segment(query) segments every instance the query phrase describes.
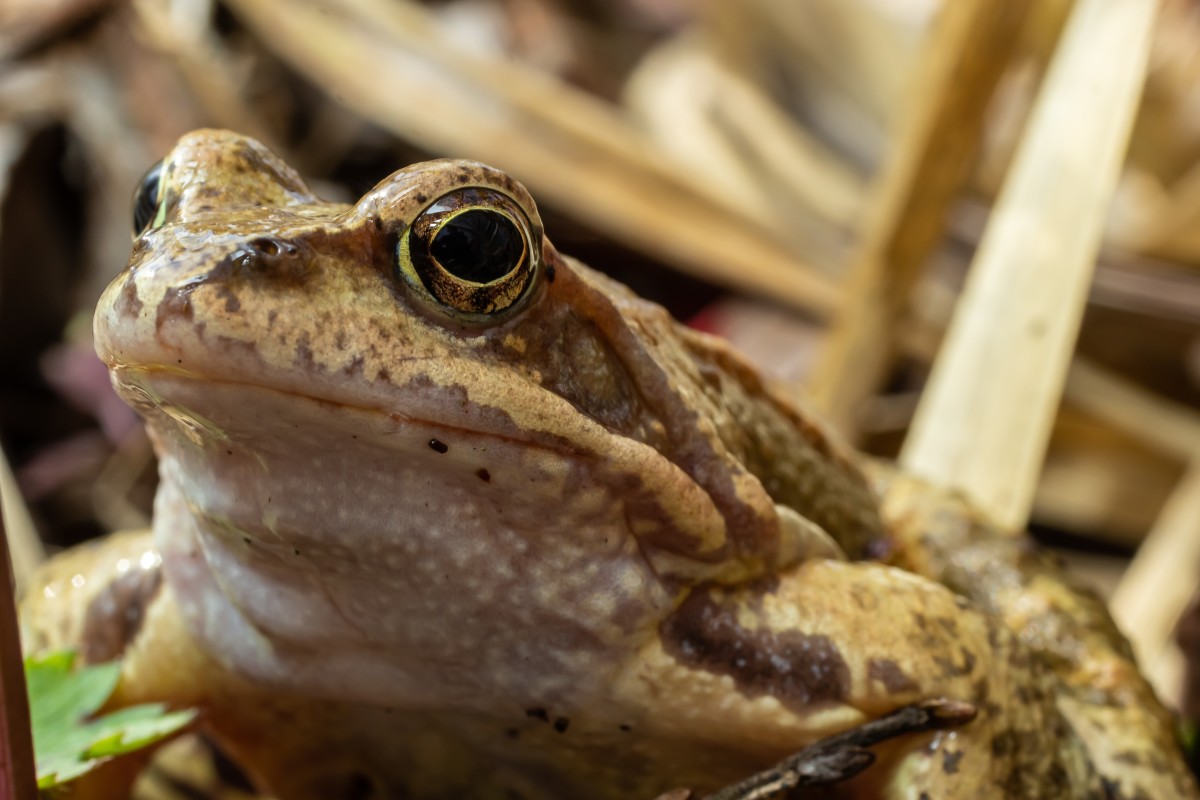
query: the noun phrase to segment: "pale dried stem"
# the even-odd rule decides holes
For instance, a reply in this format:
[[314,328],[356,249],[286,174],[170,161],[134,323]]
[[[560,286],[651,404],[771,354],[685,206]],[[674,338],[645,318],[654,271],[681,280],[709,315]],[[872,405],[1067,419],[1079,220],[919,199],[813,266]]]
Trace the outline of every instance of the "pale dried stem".
[[553,78],[496,57],[490,59],[448,40],[423,10],[410,3],[375,0],[331,0],[327,1],[235,0],[229,5],[263,41],[296,69],[357,112],[403,138],[441,155],[479,158],[512,173],[548,202],[591,222],[607,234],[650,252],[701,278],[772,298],[823,315],[834,312],[841,293],[830,281],[806,269],[796,254],[760,225],[676,165],[610,107]]
[[208,117],[215,126],[232,128],[261,140],[274,149],[280,148],[268,128],[246,103],[239,89],[244,82],[228,52],[224,52],[211,27],[205,24],[212,12],[208,0],[193,1],[185,3],[162,0],[135,0],[132,5],[141,25],[141,33],[148,43],[173,60]]
[[1093,415],[1115,428],[1125,431],[1151,446],[1168,454],[1189,460],[1200,456],[1200,413],[1152,394],[1096,365],[1087,359],[1077,356],[1071,365],[1066,384],[1066,399],[1074,406]]
[[1197,450],[1187,471],[1164,506],[1154,526],[1141,546],[1110,600],[1110,609],[1117,624],[1129,640],[1148,680],[1161,697],[1174,704],[1178,703],[1185,665],[1184,658],[1172,641],[1177,622],[1200,585],[1200,450]]
[[45,551],[31,514],[20,492],[16,480],[5,455],[0,451],[0,512],[7,538],[17,593],[23,590],[30,575],[45,558]]
[[964,181],[981,132],[988,103],[1012,51],[1027,3],[1004,0],[966,0],[945,4],[920,55],[909,93],[910,106],[876,189],[860,249],[852,266],[843,312],[823,352],[812,390],[817,403],[840,429],[851,432],[858,407],[876,390],[893,355],[893,329],[930,252],[944,230],[947,211]]
[[1145,74],[1151,29],[1158,3],[1151,0],[1078,0],[1053,60],[1008,178],[976,254],[966,286],[900,459],[904,466],[935,481],[965,490],[1003,527],[1024,528],[1075,341],[1106,214],[1114,190]]
[[677,36],[644,57],[624,87],[624,103],[641,128],[659,144],[728,199],[769,226],[821,268],[844,262],[843,241],[858,224],[866,188],[860,176],[820,139],[805,128],[759,86],[715,56],[716,45],[705,36]]
[[1178,701],[1184,666],[1183,656],[1171,642],[1177,621],[1200,584],[1200,413],[1154,396],[1132,384],[1077,358],[1068,376],[1067,398],[1073,405],[1171,455],[1188,460],[1189,465],[1109,600],[1110,608],[1119,627],[1128,638],[1154,689],[1169,701]]

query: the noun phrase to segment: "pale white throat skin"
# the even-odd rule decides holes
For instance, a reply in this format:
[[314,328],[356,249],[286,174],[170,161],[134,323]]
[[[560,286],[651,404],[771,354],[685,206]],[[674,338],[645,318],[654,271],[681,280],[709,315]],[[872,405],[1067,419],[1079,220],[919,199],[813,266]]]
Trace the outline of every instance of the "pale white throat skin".
[[[886,473],[873,488],[849,454],[720,341],[681,328],[661,309],[553,249],[527,191],[504,173],[469,161],[429,161],[393,174],[351,207],[318,202],[290,168],[252,139],[211,129],[186,135],[164,162],[128,267],[110,286],[96,310],[96,344],[119,392],[144,417],[161,462],[152,538],[127,535],[52,563],[22,611],[28,647],[80,640],[95,659],[125,653],[118,704],[150,700],[201,705],[204,725],[265,789],[280,797],[647,798],[680,785],[705,793],[766,766],[819,738],[920,700],[943,696],[976,704],[977,719],[954,731],[908,737],[881,749],[874,767],[828,796],[917,798],[1092,797],[1107,784],[1130,796],[1196,797],[1163,716],[1098,604],[1066,587],[1051,567],[1027,564],[1020,540],[994,533],[961,503]],[[1034,629],[1053,619],[1078,658],[1068,666]],[[1081,675],[1080,663],[1105,666],[1117,685]],[[114,629],[133,607],[140,624]],[[62,576],[85,574],[82,588]]]

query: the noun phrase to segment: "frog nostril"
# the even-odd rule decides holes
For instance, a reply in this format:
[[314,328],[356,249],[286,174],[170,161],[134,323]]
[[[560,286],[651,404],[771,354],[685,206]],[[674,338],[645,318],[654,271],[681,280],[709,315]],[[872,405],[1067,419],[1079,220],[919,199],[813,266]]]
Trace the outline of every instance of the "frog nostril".
[[268,238],[257,239],[250,242],[250,246],[260,253],[269,256],[277,255],[280,249],[278,243],[273,240]]
[[236,275],[262,280],[272,280],[294,283],[302,281],[307,277],[313,265],[310,255],[304,245],[273,236],[262,236],[236,243],[234,249],[222,263],[223,267],[213,270],[212,277],[218,278]]
[[289,253],[294,252],[294,247],[288,244],[283,243],[276,239],[269,237],[263,237],[249,241],[248,245],[260,254],[267,256],[276,256],[282,253]]

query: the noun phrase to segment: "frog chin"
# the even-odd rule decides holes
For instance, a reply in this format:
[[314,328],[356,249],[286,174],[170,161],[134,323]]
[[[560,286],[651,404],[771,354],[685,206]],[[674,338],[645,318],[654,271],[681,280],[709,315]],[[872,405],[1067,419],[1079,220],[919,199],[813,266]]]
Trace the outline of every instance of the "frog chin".
[[204,386],[204,397],[186,402],[185,390],[158,382],[159,402],[146,414],[160,459],[161,482],[155,509],[155,532],[166,575],[194,634],[211,655],[255,682],[322,696],[387,705],[468,706],[499,695],[525,703],[568,703],[650,638],[674,602],[629,531],[619,487],[605,484],[580,457],[474,432],[242,386]]

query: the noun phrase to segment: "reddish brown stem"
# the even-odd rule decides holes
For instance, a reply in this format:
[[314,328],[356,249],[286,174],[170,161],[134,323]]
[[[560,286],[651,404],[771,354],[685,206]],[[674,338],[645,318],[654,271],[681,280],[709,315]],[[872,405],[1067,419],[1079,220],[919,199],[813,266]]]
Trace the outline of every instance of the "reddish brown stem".
[[15,601],[15,591],[5,529],[0,515],[0,800],[36,800],[36,777],[29,709],[18,631]]

